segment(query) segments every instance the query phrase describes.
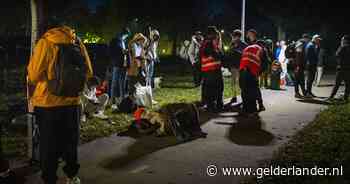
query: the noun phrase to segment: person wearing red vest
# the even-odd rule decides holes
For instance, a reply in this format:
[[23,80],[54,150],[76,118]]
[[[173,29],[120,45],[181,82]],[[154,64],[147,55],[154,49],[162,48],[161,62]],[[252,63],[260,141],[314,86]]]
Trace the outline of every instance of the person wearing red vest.
[[203,79],[202,88],[202,103],[207,106],[208,111],[216,112],[223,109],[223,93],[224,87],[223,78],[221,70],[222,64],[221,65],[222,47],[222,42],[220,32],[213,26],[209,26],[207,30],[206,36],[200,48],[200,52],[201,70]]
[[241,90],[241,94],[243,103],[243,107],[242,112],[248,114],[255,113],[258,111],[256,103],[259,97],[260,93],[258,80],[259,76],[264,69],[267,62],[267,57],[264,49],[262,43],[258,41],[259,44],[255,43],[249,46],[244,49],[240,63],[240,77],[239,81]]

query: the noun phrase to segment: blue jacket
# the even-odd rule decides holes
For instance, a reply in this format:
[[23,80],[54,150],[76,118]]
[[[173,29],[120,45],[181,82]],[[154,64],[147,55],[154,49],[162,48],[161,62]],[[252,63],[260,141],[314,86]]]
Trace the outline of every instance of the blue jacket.
[[318,46],[317,48],[314,42],[309,42],[306,47],[306,60],[308,65],[311,66],[317,66],[319,58],[319,52],[320,50]]

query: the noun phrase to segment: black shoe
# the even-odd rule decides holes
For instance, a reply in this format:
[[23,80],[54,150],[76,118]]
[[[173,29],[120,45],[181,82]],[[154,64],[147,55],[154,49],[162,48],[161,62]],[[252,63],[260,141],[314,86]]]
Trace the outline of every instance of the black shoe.
[[265,105],[260,104],[262,105],[259,105],[259,106],[258,112],[261,112],[266,110],[267,109],[263,106]]
[[314,98],[318,97],[312,93],[308,93]]
[[236,103],[237,103],[237,97],[233,97],[230,102],[231,104]]
[[296,98],[302,99],[303,97],[300,93],[296,93],[295,95],[295,99]]

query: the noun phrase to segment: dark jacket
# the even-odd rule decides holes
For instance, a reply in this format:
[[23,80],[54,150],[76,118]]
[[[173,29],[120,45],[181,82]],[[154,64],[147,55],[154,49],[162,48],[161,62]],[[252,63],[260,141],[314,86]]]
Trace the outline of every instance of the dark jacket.
[[350,44],[344,44],[344,45],[339,47],[336,53],[338,68],[341,70],[350,70]]
[[297,69],[304,70],[306,63],[305,51],[306,49],[307,43],[302,39],[301,39],[297,41],[295,47],[295,66],[299,68]]
[[318,65],[319,67],[323,67],[325,65],[326,59],[326,52],[324,48],[320,48],[319,54],[318,57]]
[[[128,43],[127,45],[127,40],[123,39],[122,35],[118,35],[118,36],[112,39],[109,45],[109,50],[111,62],[111,65],[115,67],[119,67],[122,68],[126,62],[125,59],[129,59],[126,57],[128,56],[127,51]],[[123,44],[124,42],[125,49],[123,48]]]
[[311,42],[306,46],[306,58],[307,64],[311,67],[317,66],[319,57],[319,49],[320,48],[316,47],[315,43]]
[[239,68],[240,62],[240,61],[242,54],[243,50],[248,46],[245,42],[241,41],[239,41],[238,44],[232,44],[229,52],[225,58],[225,66],[232,68],[231,67]]

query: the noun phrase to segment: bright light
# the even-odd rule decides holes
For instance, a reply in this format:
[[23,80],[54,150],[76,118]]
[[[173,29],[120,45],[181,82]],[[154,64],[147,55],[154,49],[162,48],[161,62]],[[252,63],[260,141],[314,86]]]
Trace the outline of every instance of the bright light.
[[165,54],[166,52],[166,50],[164,49],[162,49],[162,53]]
[[225,45],[224,48],[225,51],[228,51],[229,49],[229,47]]
[[223,28],[221,31],[221,33],[224,33],[225,32]]

